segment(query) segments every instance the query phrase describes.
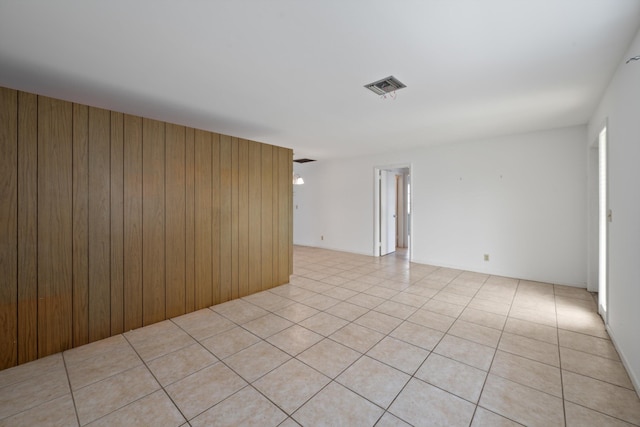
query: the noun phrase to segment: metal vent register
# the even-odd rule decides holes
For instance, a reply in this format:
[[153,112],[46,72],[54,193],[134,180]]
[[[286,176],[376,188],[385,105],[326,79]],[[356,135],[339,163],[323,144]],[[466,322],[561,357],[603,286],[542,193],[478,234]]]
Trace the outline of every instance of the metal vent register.
[[366,85],[364,87],[370,90],[378,95],[383,95],[406,87],[406,85],[401,82],[393,76],[388,77]]

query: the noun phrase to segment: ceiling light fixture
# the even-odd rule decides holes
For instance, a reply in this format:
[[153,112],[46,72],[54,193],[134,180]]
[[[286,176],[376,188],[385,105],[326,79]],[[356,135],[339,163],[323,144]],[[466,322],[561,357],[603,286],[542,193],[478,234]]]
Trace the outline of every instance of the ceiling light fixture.
[[384,95],[398,90],[406,87],[406,85],[401,82],[393,76],[388,77],[363,86],[370,90],[378,95]]
[[302,177],[298,174],[294,173],[293,176],[293,185],[300,185],[304,184],[304,181]]

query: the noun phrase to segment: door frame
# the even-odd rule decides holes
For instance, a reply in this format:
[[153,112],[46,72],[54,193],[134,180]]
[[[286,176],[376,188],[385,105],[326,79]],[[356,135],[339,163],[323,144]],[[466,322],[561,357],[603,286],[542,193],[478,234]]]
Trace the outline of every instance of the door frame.
[[407,247],[410,262],[413,256],[413,208],[414,204],[412,199],[414,192],[413,168],[411,163],[402,163],[400,164],[382,165],[374,166],[373,171],[373,194],[374,192],[373,202],[374,224],[372,247],[373,256],[380,257],[380,225],[381,217],[380,212],[381,208],[380,191],[380,171],[387,171],[408,170],[408,174],[409,178],[405,185],[411,184],[411,191],[404,203],[406,205],[410,204],[411,208],[411,212],[408,219],[408,231],[409,241]]

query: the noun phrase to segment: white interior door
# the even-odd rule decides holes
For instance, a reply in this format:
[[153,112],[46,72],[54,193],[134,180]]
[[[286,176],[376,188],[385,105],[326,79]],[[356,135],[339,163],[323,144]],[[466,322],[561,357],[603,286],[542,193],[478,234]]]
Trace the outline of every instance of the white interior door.
[[396,181],[394,172],[382,170],[380,176],[380,256],[395,252],[396,246]]

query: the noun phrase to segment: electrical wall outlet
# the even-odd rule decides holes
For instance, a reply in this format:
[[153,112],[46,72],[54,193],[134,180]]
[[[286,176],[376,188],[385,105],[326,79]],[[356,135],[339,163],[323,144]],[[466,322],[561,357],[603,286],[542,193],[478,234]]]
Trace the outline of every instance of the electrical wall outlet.
[[489,261],[489,254],[484,254],[484,261]]

